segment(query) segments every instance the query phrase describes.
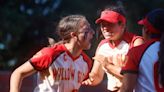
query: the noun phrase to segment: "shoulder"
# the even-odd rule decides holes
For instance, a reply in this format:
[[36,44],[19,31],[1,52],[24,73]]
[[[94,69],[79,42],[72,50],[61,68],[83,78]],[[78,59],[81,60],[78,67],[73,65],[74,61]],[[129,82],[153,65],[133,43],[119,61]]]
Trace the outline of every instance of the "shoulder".
[[66,51],[66,50],[63,44],[58,44],[60,45],[55,45],[51,47],[47,47],[43,48],[40,52],[44,53],[45,54],[49,54],[47,55],[53,56],[63,52]]
[[41,50],[33,56],[30,60],[30,62],[35,69],[37,70],[41,70],[46,69],[53,63],[54,59],[55,59],[59,56],[61,56],[59,55],[65,51],[64,45],[60,44],[62,45],[56,45],[52,47],[46,47]]
[[139,36],[133,33],[129,32],[125,32],[123,38],[126,42],[130,44],[130,48],[140,45],[144,43],[144,38],[141,36]]
[[123,39],[127,41],[127,42],[131,42],[137,39],[142,39],[143,41],[143,37],[130,32],[128,32],[126,31],[123,36]]

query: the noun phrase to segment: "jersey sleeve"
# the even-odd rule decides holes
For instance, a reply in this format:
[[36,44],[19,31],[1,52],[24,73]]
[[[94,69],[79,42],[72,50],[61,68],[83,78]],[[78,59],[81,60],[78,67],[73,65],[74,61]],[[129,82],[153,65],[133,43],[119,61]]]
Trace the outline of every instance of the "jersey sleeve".
[[54,47],[47,47],[42,49],[37,53],[30,59],[30,62],[35,69],[39,71],[46,69],[50,66],[55,59],[59,56],[61,52],[63,52],[62,48],[60,47],[62,46],[56,46]]
[[52,62],[52,60],[53,58],[49,55],[50,51],[51,53],[50,48],[43,48],[43,49],[36,53],[30,60],[30,62],[32,65],[36,70],[40,70],[47,69]]
[[134,47],[131,49],[129,51],[127,55],[125,61],[126,59],[125,64],[126,65],[122,67],[121,74],[128,73],[138,73],[139,69],[139,65],[143,56],[144,53],[151,44],[155,42],[154,40],[150,41],[149,41],[141,45]]

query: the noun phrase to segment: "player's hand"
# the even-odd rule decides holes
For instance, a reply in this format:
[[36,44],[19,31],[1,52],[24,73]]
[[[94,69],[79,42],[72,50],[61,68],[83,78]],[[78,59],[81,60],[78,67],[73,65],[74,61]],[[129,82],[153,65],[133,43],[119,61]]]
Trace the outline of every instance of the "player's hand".
[[93,57],[93,59],[99,62],[100,62],[101,65],[105,67],[106,66],[109,64],[113,64],[112,63],[111,57],[106,57],[102,55],[97,55]]
[[121,67],[125,64],[125,60],[126,56],[125,55],[117,54],[115,57],[114,55],[112,60],[114,65],[117,66]]
[[83,81],[82,84],[83,85],[92,85],[92,84],[94,80],[93,76],[94,78],[94,75],[90,73],[89,76],[89,78]]

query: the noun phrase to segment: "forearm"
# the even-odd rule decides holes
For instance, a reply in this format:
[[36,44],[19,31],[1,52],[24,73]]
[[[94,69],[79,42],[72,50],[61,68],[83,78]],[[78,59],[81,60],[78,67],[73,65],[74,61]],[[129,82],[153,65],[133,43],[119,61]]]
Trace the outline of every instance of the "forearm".
[[32,66],[29,62],[27,62],[25,63],[16,69],[12,74],[10,80],[10,92],[19,92],[21,85],[22,80],[26,77],[30,75],[31,75],[36,72]]
[[90,78],[92,81],[91,87],[92,86],[93,86],[97,85],[101,82],[103,78],[102,79],[102,74],[100,77],[99,75],[92,72],[90,74]]
[[121,80],[122,80],[123,76],[120,74],[121,68],[122,67],[116,66],[115,65],[108,63],[110,64],[108,64],[105,66],[104,67],[107,71],[107,72],[111,73]]
[[99,62],[95,61],[93,66],[92,69],[92,70],[89,74],[89,78],[86,80],[82,82],[82,84],[87,85],[93,86],[97,85],[102,81],[104,74],[104,72]]
[[98,61],[95,60],[94,63],[94,65],[91,72],[90,73],[90,77],[93,78],[93,85],[98,85],[103,79],[104,75],[104,71],[101,65]]
[[94,77],[90,77],[82,82],[82,85],[86,85],[93,86],[97,85],[103,80],[98,77],[94,75]]
[[23,78],[22,74],[21,74],[16,71],[14,71],[11,76],[10,81],[10,92],[19,92],[21,84]]

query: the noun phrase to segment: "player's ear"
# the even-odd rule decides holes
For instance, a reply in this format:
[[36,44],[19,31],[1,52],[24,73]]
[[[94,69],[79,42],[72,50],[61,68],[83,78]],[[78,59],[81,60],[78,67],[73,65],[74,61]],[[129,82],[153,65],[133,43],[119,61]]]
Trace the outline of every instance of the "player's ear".
[[72,32],[70,33],[71,37],[77,36],[77,33],[76,32]]

